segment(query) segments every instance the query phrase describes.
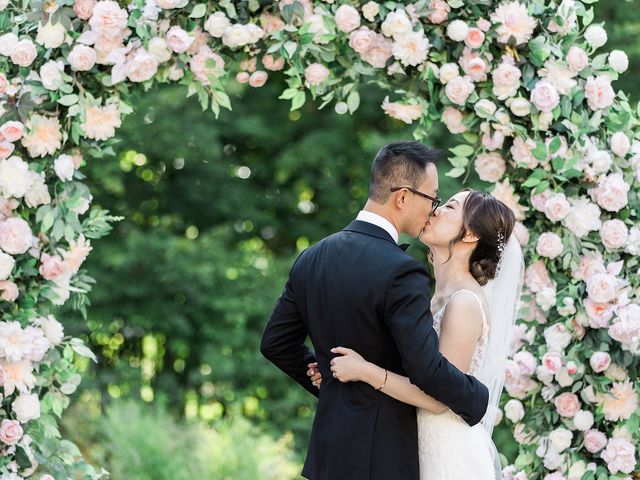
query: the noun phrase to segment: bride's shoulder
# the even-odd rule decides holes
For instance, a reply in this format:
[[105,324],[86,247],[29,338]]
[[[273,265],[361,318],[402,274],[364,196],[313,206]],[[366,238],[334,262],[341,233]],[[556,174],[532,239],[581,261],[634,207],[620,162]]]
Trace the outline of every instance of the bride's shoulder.
[[452,324],[457,324],[461,327],[477,326],[481,330],[484,322],[487,317],[485,313],[487,309],[487,301],[481,289],[469,288],[464,288],[455,292],[450,298],[446,305],[444,313],[447,323]]

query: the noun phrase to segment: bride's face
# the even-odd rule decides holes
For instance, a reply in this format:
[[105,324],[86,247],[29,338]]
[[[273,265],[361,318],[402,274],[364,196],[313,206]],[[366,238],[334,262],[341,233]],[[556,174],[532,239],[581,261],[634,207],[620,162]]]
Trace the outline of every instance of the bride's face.
[[431,247],[440,246],[448,246],[450,241],[457,238],[463,226],[463,206],[466,199],[470,192],[464,191],[456,194],[434,212],[427,223],[425,228],[419,239],[425,244]]

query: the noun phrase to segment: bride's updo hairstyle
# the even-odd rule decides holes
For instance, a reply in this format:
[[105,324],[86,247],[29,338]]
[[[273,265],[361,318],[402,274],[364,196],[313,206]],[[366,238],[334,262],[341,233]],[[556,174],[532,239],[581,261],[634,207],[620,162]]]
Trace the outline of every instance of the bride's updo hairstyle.
[[480,285],[484,285],[496,276],[497,269],[503,249],[512,233],[515,223],[515,216],[511,209],[499,200],[486,193],[470,189],[468,195],[463,204],[463,225],[459,234],[449,244],[449,252],[451,256],[453,245],[465,238],[468,232],[473,232],[479,239],[469,259],[469,271]]

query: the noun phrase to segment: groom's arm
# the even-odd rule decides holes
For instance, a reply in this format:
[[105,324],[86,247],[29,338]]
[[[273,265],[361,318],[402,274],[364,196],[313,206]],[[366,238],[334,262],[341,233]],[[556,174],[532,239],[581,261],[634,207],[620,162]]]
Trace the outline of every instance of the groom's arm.
[[285,287],[272,313],[263,333],[261,344],[261,353],[270,361],[315,396],[319,396],[318,388],[314,387],[306,373],[308,369],[308,364],[316,361],[315,353],[304,344],[308,333],[301,317],[293,293],[292,272],[295,267],[294,263]]
[[387,324],[401,355],[404,369],[411,381],[427,394],[446,405],[459,415],[470,425],[478,424],[486,412],[489,397],[487,388],[475,378],[464,374],[452,365],[439,351],[438,337],[433,327],[433,321],[429,307],[429,281],[426,270],[418,261],[408,260],[395,273],[387,290],[386,311]]

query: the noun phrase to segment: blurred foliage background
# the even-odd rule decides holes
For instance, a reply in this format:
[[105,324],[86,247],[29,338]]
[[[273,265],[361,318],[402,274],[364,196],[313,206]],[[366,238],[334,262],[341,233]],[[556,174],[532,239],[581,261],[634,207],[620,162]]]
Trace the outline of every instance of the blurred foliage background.
[[[114,479],[281,479],[298,477],[314,412],[315,399],[270,365],[259,353],[259,341],[264,324],[284,284],[291,263],[299,251],[348,224],[366,201],[370,162],[381,145],[395,139],[411,139],[411,127],[385,117],[379,106],[386,93],[372,85],[363,89],[360,109],[354,117],[309,105],[301,112],[289,112],[287,103],[278,100],[280,83],[274,75],[261,90],[236,85],[232,114],[224,111],[217,121],[180,87],[169,87],[141,93],[135,112],[119,131],[115,157],[91,161],[86,170],[95,203],[124,218],[107,238],[96,243],[87,265],[96,280],[86,322],[79,313],[67,308],[58,314],[69,333],[86,338],[100,359],[99,364],[84,364],[84,381],[65,419],[66,434],[77,441],[86,456],[111,471]],[[640,71],[640,6],[637,1],[611,0],[597,4],[596,21],[606,20],[610,49],[620,48],[629,53],[631,68],[616,85],[638,102],[640,89],[635,79]],[[494,436],[499,448],[507,457],[513,457],[516,447],[507,429],[497,428]],[[429,143],[445,149],[456,143],[441,126],[433,131]],[[460,188],[460,183],[442,175],[448,166],[440,167],[442,196],[446,198]],[[415,243],[408,252],[423,260],[425,249]],[[482,188],[478,180],[470,177],[470,184]]]

